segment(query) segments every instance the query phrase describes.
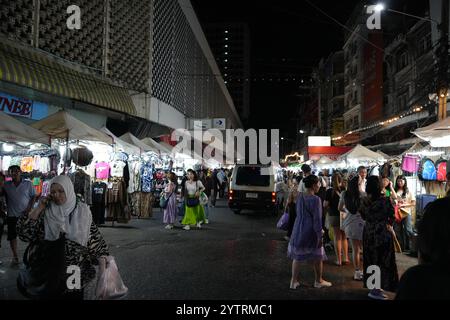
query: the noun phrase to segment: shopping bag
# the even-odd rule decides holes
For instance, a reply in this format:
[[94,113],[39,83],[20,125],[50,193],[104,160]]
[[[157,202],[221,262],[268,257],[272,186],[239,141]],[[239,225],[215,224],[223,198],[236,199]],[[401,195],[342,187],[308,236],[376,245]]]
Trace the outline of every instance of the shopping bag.
[[208,197],[203,191],[200,196],[200,204],[203,205],[203,206],[208,204]]
[[99,276],[96,289],[96,300],[112,300],[119,299],[125,296],[128,292],[128,288],[124,284],[118,270],[114,257],[109,256],[99,259]]
[[277,224],[277,228],[283,230],[287,231],[288,230],[289,222],[289,214],[288,212],[284,212],[282,216],[280,218]]

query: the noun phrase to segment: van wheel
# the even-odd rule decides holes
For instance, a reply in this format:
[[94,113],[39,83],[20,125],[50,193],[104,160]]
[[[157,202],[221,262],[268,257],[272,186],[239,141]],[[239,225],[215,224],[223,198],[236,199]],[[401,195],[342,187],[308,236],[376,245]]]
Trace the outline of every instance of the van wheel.
[[237,210],[233,210],[234,213],[238,215],[240,214],[241,210],[239,209],[235,209]]

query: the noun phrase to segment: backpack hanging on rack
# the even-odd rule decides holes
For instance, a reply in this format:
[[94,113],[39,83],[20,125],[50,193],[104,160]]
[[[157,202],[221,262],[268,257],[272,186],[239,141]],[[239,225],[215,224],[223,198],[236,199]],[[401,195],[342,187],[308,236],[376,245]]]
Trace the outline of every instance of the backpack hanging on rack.
[[425,181],[436,181],[437,177],[436,167],[434,162],[431,159],[427,158],[423,158],[420,164],[419,170],[419,174],[418,175],[420,180]]
[[441,182],[445,182],[446,180],[448,164],[448,161],[443,159],[439,159],[436,163],[437,179],[437,180]]

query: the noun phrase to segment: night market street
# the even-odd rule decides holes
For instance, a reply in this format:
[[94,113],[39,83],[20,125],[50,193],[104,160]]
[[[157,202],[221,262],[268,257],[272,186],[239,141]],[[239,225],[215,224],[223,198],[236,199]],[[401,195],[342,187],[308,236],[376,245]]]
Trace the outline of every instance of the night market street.
[[[222,300],[307,299],[315,300],[322,299],[367,299],[367,290],[362,289],[362,282],[352,280],[353,272],[352,266],[338,267],[331,264],[335,257],[329,254],[329,261],[324,266],[324,277],[333,283],[333,288],[316,289],[312,288],[314,278],[311,267],[301,272],[303,282],[309,285],[294,291],[289,289],[291,262],[286,256],[287,243],[282,237],[286,234],[276,229],[276,217],[246,211],[237,216],[227,208],[225,201],[218,201],[216,208],[212,208],[210,216],[211,223],[200,230],[194,228],[188,231],[178,228],[171,230],[165,230],[162,222],[162,214],[159,208],[155,208],[153,218],[148,220],[132,219],[128,225],[119,225],[113,228],[109,226],[100,229],[118,263],[120,273],[129,289],[128,299]],[[16,287],[17,270],[9,267],[10,251],[6,239],[2,239],[2,247],[0,251],[0,260],[4,262],[0,267],[0,299],[23,299]],[[416,259],[398,253],[397,262],[400,274],[416,263]],[[20,257],[25,248],[24,243],[20,243]]]

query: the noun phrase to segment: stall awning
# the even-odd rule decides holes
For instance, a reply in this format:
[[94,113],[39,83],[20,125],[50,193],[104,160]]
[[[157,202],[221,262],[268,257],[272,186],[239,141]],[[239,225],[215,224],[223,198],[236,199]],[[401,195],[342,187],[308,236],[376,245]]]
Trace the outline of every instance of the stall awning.
[[149,137],[148,137],[141,140],[143,143],[149,146],[153,147],[158,150],[161,154],[169,154],[171,153],[171,149],[168,148]]
[[113,144],[113,139],[104,133],[91,127],[64,111],[60,111],[33,124],[32,127],[41,131],[53,138],[75,140],[96,141],[103,142],[107,144]]
[[27,125],[3,112],[0,112],[0,141],[11,142],[29,142],[45,144],[49,144],[49,137],[44,133],[32,127]]
[[112,138],[114,143],[116,144],[126,152],[126,153],[131,154],[139,155],[140,153],[140,149],[137,147],[124,141],[116,136],[110,131],[105,127],[104,127],[99,130],[105,133]]
[[155,148],[146,144],[140,140],[135,136],[129,132],[119,137],[122,140],[137,147],[143,152],[153,152],[158,153],[158,150]]
[[31,88],[47,93],[88,103],[105,108],[136,116],[136,110],[127,89],[116,85],[107,79],[101,77],[82,67],[53,56],[45,52],[19,45],[0,37],[0,80]]
[[431,147],[450,147],[450,117],[447,118],[432,124],[426,127],[420,128],[413,132],[416,136],[430,143]]
[[345,160],[352,160],[367,161],[382,162],[386,160],[384,157],[377,153],[363,146],[358,144],[357,146],[350,151],[340,157],[340,159]]

